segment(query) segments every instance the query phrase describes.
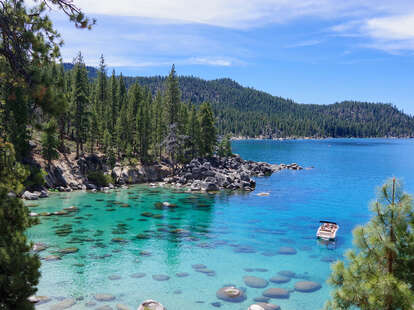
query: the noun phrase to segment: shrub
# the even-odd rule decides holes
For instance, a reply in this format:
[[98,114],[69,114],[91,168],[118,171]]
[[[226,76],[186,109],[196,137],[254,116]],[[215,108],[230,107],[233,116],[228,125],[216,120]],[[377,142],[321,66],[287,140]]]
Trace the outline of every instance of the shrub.
[[45,185],[45,177],[48,173],[39,167],[33,166],[26,166],[25,168],[30,172],[29,176],[27,178],[23,183],[26,188],[37,188]]
[[104,187],[109,185],[109,183],[113,183],[113,179],[111,175],[107,175],[102,172],[104,171],[92,171],[87,174],[88,181],[100,187]]

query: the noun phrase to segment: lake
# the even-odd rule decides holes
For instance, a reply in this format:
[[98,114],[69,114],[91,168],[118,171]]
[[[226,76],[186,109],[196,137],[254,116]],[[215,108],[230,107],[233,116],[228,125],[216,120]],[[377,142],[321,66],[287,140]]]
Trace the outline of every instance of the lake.
[[[375,198],[376,190],[387,178],[394,176],[403,179],[407,192],[414,193],[414,140],[370,139],[329,139],[325,140],[267,141],[233,141],[233,151],[246,159],[276,163],[297,163],[304,167],[314,167],[299,171],[284,170],[269,177],[257,178],[256,191],[249,193],[196,194],[138,185],[108,193],[57,193],[37,202],[39,206],[31,207],[32,212],[55,211],[74,205],[80,209],[68,215],[43,217],[40,224],[28,230],[29,238],[35,242],[43,242],[51,246],[40,254],[41,258],[53,254],[63,248],[76,247],[78,252],[64,255],[57,261],[42,261],[42,274],[37,295],[47,295],[53,299],[36,309],[48,309],[66,296],[78,300],[70,309],[95,309],[106,304],[115,309],[119,302],[135,310],[144,299],[155,299],[171,310],[192,310],[213,309],[220,304],[220,309],[246,310],[268,287],[286,288],[290,293],[289,298],[269,300],[284,310],[295,309],[313,310],[322,308],[330,293],[326,280],[330,276],[330,263],[342,257],[345,251],[352,246],[352,229],[370,220],[369,203]],[[336,244],[322,244],[315,240],[315,234],[320,220],[333,220],[340,224]],[[271,283],[265,288],[250,288],[243,282],[243,276],[254,276],[268,280],[281,271],[293,271],[296,275],[289,282],[280,284]],[[230,303],[216,299],[216,290],[229,284],[246,289],[247,300],[240,303]],[[322,289],[312,293],[295,292],[293,288],[295,283],[304,279],[321,283]],[[108,302],[95,301],[94,295],[98,293],[112,294],[116,299]],[[166,201],[177,206],[164,209],[159,204]],[[256,196],[260,192],[269,192],[269,196]],[[292,254],[280,254],[281,248]]]

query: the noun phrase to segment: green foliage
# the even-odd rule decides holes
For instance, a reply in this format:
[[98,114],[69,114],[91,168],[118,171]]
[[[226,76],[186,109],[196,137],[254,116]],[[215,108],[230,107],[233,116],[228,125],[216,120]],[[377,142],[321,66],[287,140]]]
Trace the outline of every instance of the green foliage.
[[19,193],[22,189],[22,183],[27,176],[27,172],[20,164],[16,163],[14,149],[10,143],[5,143],[0,139],[0,309],[34,309],[34,306],[26,299],[36,292],[36,287],[40,274],[39,270],[40,262],[38,257],[30,253],[30,246],[25,235],[25,230],[36,222],[29,215],[28,209],[21,200],[8,193],[12,191]]
[[199,116],[200,128],[200,152],[201,156],[212,155],[214,151],[214,148],[217,142],[216,130],[214,122],[214,117],[212,112],[211,107],[208,103],[203,103],[200,108]]
[[18,309],[25,310],[34,309],[33,304],[28,301],[28,297],[35,294],[40,274],[39,269],[40,265],[40,261],[37,255],[30,253],[31,248],[27,241],[24,231],[34,223],[29,216],[28,208],[17,198],[9,196],[6,188],[0,186],[0,309]]
[[90,28],[95,21],[89,21],[77,7],[69,1],[59,0],[46,0],[36,1],[27,8],[24,0],[2,0],[0,9],[0,71],[1,88],[0,93],[0,101],[4,107],[0,127],[5,129],[3,136],[15,146],[17,160],[22,161],[28,154],[30,149],[28,143],[30,136],[28,126],[33,118],[29,116],[35,106],[40,108],[47,113],[56,113],[61,107],[61,92],[56,92],[56,83],[51,78],[50,74],[42,69],[60,56],[59,48],[62,43],[60,36],[54,28],[51,21],[46,13],[46,9],[54,7],[68,15],[75,25],[82,28]]
[[34,189],[45,185],[45,177],[47,174],[47,172],[37,166],[26,166],[26,170],[29,171],[29,174],[25,180],[23,184],[24,184],[25,188],[34,188]]
[[89,94],[87,73],[85,65],[81,53],[79,53],[77,57],[74,69],[73,78],[73,91],[72,96],[73,104],[75,111],[74,124],[75,130],[76,152],[78,158],[79,156],[79,148],[83,153],[83,146],[86,142],[88,129],[88,116]]
[[413,309],[414,299],[414,294],[412,290],[414,283],[414,235],[413,230],[414,219],[412,198],[403,192],[403,187],[399,181],[393,179],[386,182],[380,189],[376,200],[372,205],[373,216],[368,224],[359,227],[354,230],[354,241],[357,251],[350,250],[346,255],[347,262],[338,261],[332,266],[333,272],[328,282],[335,287],[332,296],[332,300],[326,304],[326,309],[352,309],[356,307],[362,310],[395,309]]
[[227,157],[232,156],[232,152],[230,139],[230,135],[227,135],[223,137],[219,144],[217,154],[222,157]]
[[199,119],[198,114],[194,105],[193,104],[190,108],[188,119],[187,132],[188,139],[187,140],[187,147],[189,150],[191,157],[191,158],[195,158],[199,156],[200,154],[201,137],[200,128],[200,123]]
[[23,183],[29,174],[29,171],[27,170],[20,164],[15,160],[15,153],[13,145],[11,143],[5,142],[0,138],[0,188],[5,188],[16,193],[20,193],[23,189]]
[[171,69],[170,73],[166,81],[167,90],[165,104],[165,109],[166,121],[167,127],[178,122],[179,105],[181,101],[181,96],[179,87],[178,78],[176,75],[175,66],[173,65]]
[[104,174],[103,171],[97,170],[99,171],[92,171],[88,173],[87,177],[90,182],[100,187],[104,187],[109,185],[109,183],[113,183],[113,180],[111,176],[109,175]]
[[58,158],[59,154],[57,150],[59,146],[59,140],[57,134],[57,124],[55,120],[56,119],[51,119],[47,124],[44,129],[44,134],[43,132],[41,144],[42,144],[42,153],[43,157],[47,160],[48,164],[48,166],[50,166],[51,160],[56,159]]
[[[261,135],[266,138],[271,137],[289,137],[293,136],[326,137],[383,137],[390,136],[399,137],[414,136],[414,117],[405,114],[392,105],[388,104],[346,101],[329,105],[299,104],[291,100],[271,95],[267,93],[243,86],[230,79],[220,79],[207,81],[196,77],[181,76],[177,78],[180,88],[182,101],[191,103],[199,106],[204,102],[210,102],[217,121],[217,128],[220,135],[228,134],[255,137]],[[169,78],[156,76],[154,77],[123,77],[127,86],[137,82],[144,87],[149,87],[154,96]]]

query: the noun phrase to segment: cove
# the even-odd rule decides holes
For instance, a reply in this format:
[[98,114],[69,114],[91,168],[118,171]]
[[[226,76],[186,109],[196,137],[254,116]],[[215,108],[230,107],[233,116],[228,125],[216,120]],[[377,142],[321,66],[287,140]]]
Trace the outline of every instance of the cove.
[[[281,288],[289,293],[283,298],[271,298],[270,302],[284,309],[320,309],[329,297],[330,289],[325,282],[330,273],[330,263],[339,258],[352,246],[352,229],[357,225],[365,223],[369,218],[368,204],[375,196],[375,189],[388,177],[395,176],[404,180],[406,192],[414,193],[414,160],[414,144],[412,140],[362,139],[330,139],[313,141],[306,140],[288,141],[233,141],[233,151],[246,159],[273,163],[296,162],[305,167],[313,166],[315,169],[298,171],[286,170],[264,178],[256,178],[256,190],[250,193],[222,192],[215,194],[196,194],[138,185],[104,194],[81,192],[52,194],[49,198],[39,200],[31,210],[37,213],[58,211],[71,206],[78,206],[78,211],[59,216],[41,217],[41,223],[27,231],[31,241],[46,243],[49,247],[38,254],[44,258],[50,255],[60,256],[58,260],[42,260],[41,277],[37,294],[50,297],[51,301],[38,305],[36,309],[48,309],[65,298],[73,298],[76,302],[68,309],[95,309],[107,305],[116,310],[116,304],[123,304],[134,310],[145,299],[157,299],[169,309],[197,310],[213,309],[220,304],[220,309],[245,309],[270,288]],[[320,219],[336,220],[340,225],[337,242],[330,246],[318,243],[314,238]],[[216,291],[229,284],[245,289],[246,299],[239,303],[230,303],[217,298]],[[321,284],[321,288],[310,293],[294,291],[295,284],[305,280]],[[102,300],[97,294],[111,294],[110,298]],[[167,208],[159,203],[168,202],[177,207]],[[257,196],[261,192],[269,192],[270,196]],[[75,247],[76,251],[62,250]]]

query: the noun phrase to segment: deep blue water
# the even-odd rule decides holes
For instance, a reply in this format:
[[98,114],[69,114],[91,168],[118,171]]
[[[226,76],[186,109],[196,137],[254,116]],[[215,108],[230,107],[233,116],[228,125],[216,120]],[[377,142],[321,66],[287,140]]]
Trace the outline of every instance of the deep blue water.
[[[301,293],[292,291],[288,299],[272,299],[271,303],[280,305],[282,309],[320,309],[329,297],[330,289],[325,282],[330,272],[330,262],[341,257],[346,250],[352,246],[352,228],[369,220],[369,202],[375,198],[375,190],[388,178],[394,176],[404,179],[406,192],[414,193],[414,140],[356,139],[332,139],[315,141],[235,141],[232,150],[246,159],[276,163],[296,163],[313,169],[298,171],[283,171],[266,178],[258,178],[255,192],[244,194],[221,193],[214,195],[175,192],[165,189],[151,189],[144,185],[134,186],[129,189],[110,193],[59,193],[40,201],[40,205],[33,208],[34,212],[55,211],[74,204],[80,210],[71,217],[44,217],[41,224],[30,230],[29,237],[34,241],[47,243],[52,247],[41,253],[42,258],[63,247],[76,246],[80,252],[63,256],[59,261],[43,262],[38,294],[54,297],[52,301],[37,308],[47,309],[63,297],[81,298],[71,309],[86,309],[85,303],[93,298],[94,293],[110,293],[117,297],[115,301],[106,303],[98,302],[95,307],[107,304],[115,308],[116,303],[122,303],[135,310],[142,300],[150,298],[159,300],[170,309],[191,310],[216,309],[210,304],[218,301],[215,292],[226,283],[246,288],[242,278],[248,274],[268,279],[281,270],[292,270],[299,275],[286,284],[269,284],[269,287],[293,288],[295,282],[306,279],[322,283],[322,289],[313,293]],[[321,219],[337,221],[340,225],[337,242],[328,246],[316,242],[314,235]],[[221,309],[245,309],[265,290],[247,287],[247,300],[239,305],[221,301]],[[178,204],[177,209],[161,210],[154,207],[156,201],[168,201]],[[72,232],[66,236],[58,236],[54,232],[65,224],[72,226]],[[282,246],[295,248],[296,255],[281,255],[275,253]],[[208,275],[192,269],[193,264],[205,264],[212,272]],[[163,282],[153,280],[154,273],[168,275],[170,279]],[[128,243],[110,242],[114,237],[123,237]],[[132,278],[131,274],[139,272],[146,273],[144,278]],[[141,216],[146,211],[163,217],[159,218]],[[150,237],[144,240],[133,238],[140,232]],[[177,277],[176,272],[187,272],[189,277]],[[270,192],[268,197],[256,196],[260,192]],[[126,203],[130,206],[124,209],[115,202]],[[185,234],[177,234],[176,228],[187,230]],[[121,276],[116,280],[109,280],[110,275]]]

